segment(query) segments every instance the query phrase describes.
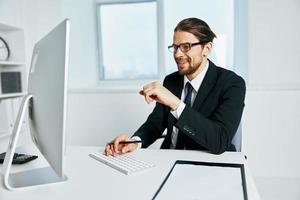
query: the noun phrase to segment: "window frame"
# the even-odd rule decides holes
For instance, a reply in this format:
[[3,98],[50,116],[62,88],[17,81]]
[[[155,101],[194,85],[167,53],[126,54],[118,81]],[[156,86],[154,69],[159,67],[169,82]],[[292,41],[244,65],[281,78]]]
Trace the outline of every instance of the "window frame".
[[[97,62],[99,73],[98,85],[102,87],[107,91],[111,89],[119,91],[136,91],[137,87],[140,88],[144,84],[156,80],[161,81],[164,77],[165,72],[164,65],[164,45],[163,47],[164,41],[164,34],[163,30],[164,26],[163,19],[163,5],[162,0],[103,0],[96,0],[96,6],[95,4],[96,14],[97,48]],[[154,79],[149,79],[104,79],[104,73],[103,54],[102,43],[101,20],[100,15],[102,14],[98,11],[100,6],[104,5],[127,4],[146,3],[149,2],[156,2],[156,8],[157,30],[157,73]]]

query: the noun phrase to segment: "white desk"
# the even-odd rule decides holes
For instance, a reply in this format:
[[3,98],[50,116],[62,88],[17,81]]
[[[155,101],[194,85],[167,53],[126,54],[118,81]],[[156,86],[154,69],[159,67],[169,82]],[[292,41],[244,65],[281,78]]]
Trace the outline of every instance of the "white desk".
[[[68,181],[61,183],[55,184],[13,192],[5,189],[3,184],[2,175],[0,179],[0,200],[15,200],[19,199],[30,200],[78,199],[82,200],[99,199],[129,199],[136,200],[151,199],[159,187],[176,160],[180,159],[185,160],[189,160],[213,162],[245,163],[245,169],[247,185],[248,200],[259,200],[260,198],[244,157],[241,153],[231,152],[226,152],[221,155],[213,155],[208,153],[197,151],[158,150],[146,149],[141,149],[133,152],[136,156],[154,163],[156,167],[146,172],[129,176],[123,174],[116,170],[109,167],[90,157],[89,153],[99,150],[100,148],[92,147],[71,146],[67,147],[66,168],[66,174],[68,177]],[[14,166],[14,170],[18,171],[22,168],[36,167],[41,164],[42,159],[39,159],[22,166]],[[0,173],[3,169],[0,167]]]

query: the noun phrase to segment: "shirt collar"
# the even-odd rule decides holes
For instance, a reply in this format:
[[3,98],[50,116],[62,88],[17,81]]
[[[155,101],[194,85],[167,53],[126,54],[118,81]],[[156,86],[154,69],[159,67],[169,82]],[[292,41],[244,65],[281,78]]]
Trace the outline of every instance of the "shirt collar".
[[186,76],[185,74],[184,79],[184,87],[188,81],[189,82],[191,82],[190,83],[193,87],[193,88],[197,93],[203,80],[208,69],[209,65],[209,61],[208,60],[206,65],[200,74],[197,75],[192,81],[189,81],[187,77]]

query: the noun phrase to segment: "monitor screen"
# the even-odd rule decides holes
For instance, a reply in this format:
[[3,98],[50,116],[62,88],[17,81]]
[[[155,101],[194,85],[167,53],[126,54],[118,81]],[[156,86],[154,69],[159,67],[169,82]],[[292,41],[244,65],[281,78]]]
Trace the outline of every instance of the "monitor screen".
[[28,92],[32,97],[29,104],[29,123],[30,131],[33,141],[54,170],[60,177],[64,177],[64,162],[65,140],[67,96],[68,59],[69,45],[69,20],[65,20],[57,26],[37,43],[34,48],[32,56],[31,66],[28,79]]

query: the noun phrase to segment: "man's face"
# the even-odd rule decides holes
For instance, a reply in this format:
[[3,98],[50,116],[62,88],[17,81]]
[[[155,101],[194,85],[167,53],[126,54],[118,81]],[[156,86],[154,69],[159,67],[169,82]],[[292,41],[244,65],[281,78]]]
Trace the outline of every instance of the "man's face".
[[[173,55],[176,63],[177,63],[179,73],[182,75],[186,75],[192,77],[199,72],[199,68],[203,60],[202,51],[202,46],[200,45],[196,45],[191,47],[191,49],[187,52],[182,52],[180,48],[179,48],[175,51]],[[199,39],[191,33],[183,31],[177,31],[174,33],[173,40],[173,44],[175,45],[179,45],[185,43],[191,43],[191,44],[199,42]]]

